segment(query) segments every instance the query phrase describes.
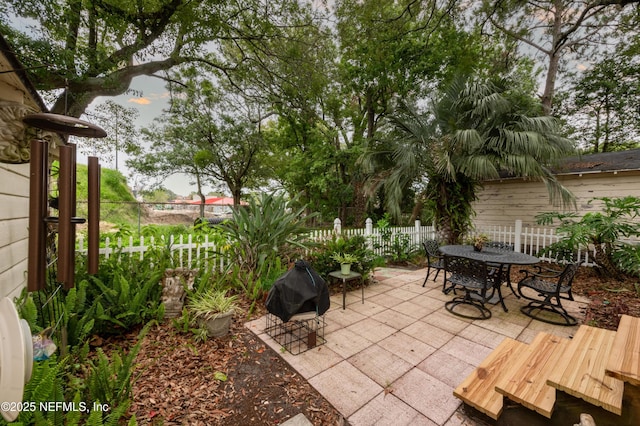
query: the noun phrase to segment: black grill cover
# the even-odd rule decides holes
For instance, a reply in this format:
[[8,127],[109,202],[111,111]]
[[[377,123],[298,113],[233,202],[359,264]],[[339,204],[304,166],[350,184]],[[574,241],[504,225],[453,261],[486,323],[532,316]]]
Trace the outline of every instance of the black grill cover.
[[324,314],[328,309],[330,305],[329,292],[325,280],[316,273],[306,261],[298,260],[293,268],[278,278],[270,290],[266,302],[266,307],[269,312],[279,317],[283,322],[287,322],[293,315],[305,312],[314,311],[319,315]]

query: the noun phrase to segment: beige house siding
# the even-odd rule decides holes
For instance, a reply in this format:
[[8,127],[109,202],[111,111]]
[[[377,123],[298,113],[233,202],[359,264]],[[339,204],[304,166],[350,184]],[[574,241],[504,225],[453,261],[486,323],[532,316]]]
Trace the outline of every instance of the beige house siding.
[[[500,181],[493,181],[485,182],[484,188],[479,194],[479,199],[474,204],[476,215],[474,222],[477,227],[498,226],[514,226],[516,219],[521,219],[524,227],[537,227],[535,216],[542,212],[563,210],[558,206],[553,206],[550,202],[546,187],[542,182],[526,181],[519,179],[507,179]],[[558,176],[558,180],[576,196],[577,213],[583,214],[592,211],[597,211],[599,203],[588,204],[589,200],[595,197],[607,197],[614,198],[632,195],[640,198],[640,171],[625,171],[614,174],[608,172],[565,175]]]
[[[0,297],[7,296],[12,297],[17,296],[26,284],[26,279],[28,248],[29,183],[29,164],[9,164],[0,162]],[[8,101],[27,105],[35,111],[42,111],[41,100],[34,98],[21,79],[15,72],[0,73],[0,101]],[[0,71],[7,71],[16,69],[15,59],[0,53]]]
[[0,296],[17,296],[26,283],[27,257],[28,250],[29,168],[29,164],[13,165],[0,163]]

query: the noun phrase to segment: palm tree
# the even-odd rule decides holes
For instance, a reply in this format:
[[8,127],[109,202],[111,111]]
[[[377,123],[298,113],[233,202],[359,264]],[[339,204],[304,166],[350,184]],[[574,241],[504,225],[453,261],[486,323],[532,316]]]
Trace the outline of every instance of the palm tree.
[[499,84],[458,79],[431,105],[427,114],[421,114],[406,104],[400,105],[390,120],[393,136],[392,148],[385,151],[369,152],[363,159],[363,164],[371,166],[372,162],[381,157],[391,158],[391,164],[382,172],[371,175],[369,189],[372,194],[383,188],[386,209],[398,218],[404,190],[409,186],[422,183],[421,194],[433,212],[441,239],[449,243],[456,243],[469,229],[474,212],[472,207],[483,180],[499,177],[501,172],[514,176],[543,180],[546,184],[553,204],[570,205],[575,202],[572,194],[557,181],[548,167],[556,160],[575,152],[573,143],[558,134],[558,123],[553,117],[535,115],[536,109],[528,97],[507,91]]

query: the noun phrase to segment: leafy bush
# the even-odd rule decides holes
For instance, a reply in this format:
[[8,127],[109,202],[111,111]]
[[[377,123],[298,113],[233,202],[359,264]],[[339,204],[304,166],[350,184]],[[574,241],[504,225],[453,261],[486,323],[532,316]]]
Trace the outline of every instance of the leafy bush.
[[547,247],[544,252],[564,256],[570,255],[579,250],[590,250],[592,247],[595,253],[594,260],[608,276],[620,279],[624,273],[638,276],[640,269],[640,261],[639,250],[637,246],[633,246],[619,240],[624,237],[640,237],[640,223],[637,219],[640,215],[640,198],[629,196],[623,198],[611,199],[606,197],[596,198],[589,201],[600,200],[603,204],[602,212],[590,212],[581,217],[574,213],[547,212],[537,216],[538,224],[549,225],[558,220],[557,234],[566,234],[561,240]]
[[[36,404],[33,410],[24,410],[20,413],[16,422],[24,425],[38,425],[63,424],[64,414],[62,411],[40,411],[40,403],[59,402],[64,401],[64,390],[63,386],[64,380],[63,376],[64,362],[59,362],[55,356],[43,361],[34,362],[31,379],[25,386],[23,397],[23,401]],[[7,423],[0,415],[0,425],[6,425]]]
[[334,259],[334,253],[347,253],[352,254],[360,260],[353,264],[351,270],[362,274],[364,279],[366,280],[375,267],[384,265],[384,259],[378,256],[371,250],[367,246],[366,240],[364,236],[340,237],[333,235],[331,239],[325,240],[323,244],[315,248],[313,252],[308,256],[308,260],[316,271],[322,276],[326,276],[331,272],[340,269],[340,263]]
[[376,224],[381,238],[381,243],[374,243],[375,249],[381,249],[385,257],[394,263],[400,263],[409,261],[416,255],[419,250],[412,242],[410,236],[402,233],[394,233],[391,227],[391,218],[389,214],[385,212],[383,218],[379,219]]
[[[160,283],[164,272],[172,263],[169,247],[160,239],[144,253],[142,260],[138,255],[123,253],[122,248],[114,247],[114,251],[109,258],[102,258],[97,275],[88,275],[82,263],[86,258],[79,256],[76,279],[77,285],[77,295],[74,303],[69,302],[67,311],[70,320],[69,325],[73,325],[73,315],[77,313],[76,318],[79,327],[86,327],[88,323],[87,319],[81,320],[80,315],[89,315],[94,322],[91,333],[105,333],[124,332],[136,326],[144,324],[150,320],[162,318],[164,311],[161,302],[162,289]],[[78,343],[87,330],[78,327],[73,342]],[[119,232],[126,233],[126,229],[122,227]]]
[[140,349],[143,338],[147,334],[149,327],[147,324],[138,335],[138,342],[127,352],[122,350],[118,351],[113,351],[110,358],[103,352],[101,348],[97,348],[95,359],[91,360],[90,364],[89,373],[86,379],[87,398],[85,400],[91,403],[104,403],[108,404],[111,410],[120,409],[124,414],[130,405],[132,386],[132,376],[134,368],[134,361]]
[[253,301],[261,300],[276,278],[286,270],[283,266],[306,250],[309,244],[305,241],[308,231],[303,222],[316,215],[304,215],[305,207],[292,210],[291,205],[295,204],[296,199],[289,202],[282,196],[271,194],[262,194],[259,200],[251,200],[248,207],[234,210],[232,220],[223,223],[218,227],[228,242],[229,266],[224,277],[231,286],[244,293]]
[[231,257],[243,270],[256,271],[260,265],[269,260],[279,257],[288,261],[307,248],[304,241],[307,231],[303,221],[316,215],[304,216],[305,206],[295,210],[290,207],[295,204],[296,198],[289,203],[283,196],[272,194],[262,194],[259,200],[251,199],[249,205],[245,208],[234,209],[232,220],[222,223],[219,227],[223,234],[229,239]]

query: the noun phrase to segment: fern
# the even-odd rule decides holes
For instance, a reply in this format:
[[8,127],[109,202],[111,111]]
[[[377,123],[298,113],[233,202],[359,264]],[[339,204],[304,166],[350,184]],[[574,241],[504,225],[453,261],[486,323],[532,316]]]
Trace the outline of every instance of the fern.
[[30,293],[28,293],[26,288],[24,288],[20,296],[16,301],[16,305],[18,309],[20,317],[27,321],[32,331],[36,333],[40,332],[43,329],[37,325],[38,311],[36,305],[31,296]]
[[[25,387],[23,397],[23,402],[32,402],[36,404],[35,411],[26,410],[21,412],[18,417],[17,422],[11,424],[40,425],[55,425],[62,424],[63,418],[62,412],[48,411],[43,412],[39,410],[39,403],[43,402],[64,401],[63,395],[62,378],[62,369],[65,364],[65,360],[58,363],[55,356],[47,360],[34,363],[31,379]],[[6,425],[5,421],[0,418],[0,425]]]
[[108,403],[112,410],[127,402],[131,397],[132,377],[135,359],[140,349],[142,341],[150,326],[146,325],[138,336],[138,342],[133,346],[129,352],[123,355],[117,352],[112,353],[111,361],[101,349],[97,349],[97,362],[93,361],[87,383],[90,399],[93,401],[99,401]]

